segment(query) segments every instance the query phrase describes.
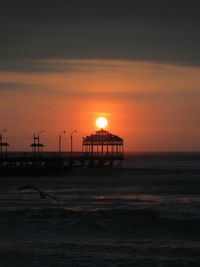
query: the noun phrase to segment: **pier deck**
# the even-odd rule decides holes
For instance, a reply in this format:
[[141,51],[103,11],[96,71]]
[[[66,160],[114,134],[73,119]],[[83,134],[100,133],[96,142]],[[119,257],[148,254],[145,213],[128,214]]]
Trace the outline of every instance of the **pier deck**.
[[95,167],[106,167],[117,168],[122,167],[123,159],[124,161],[123,153],[103,153],[105,154],[97,153],[93,153],[73,152],[73,154],[66,152],[58,153],[60,152],[44,152],[40,153],[28,152],[9,152],[5,153],[0,153],[0,174],[3,173],[7,170],[9,172],[15,172],[32,171],[40,169],[41,170],[58,170],[64,171],[70,168],[75,168],[80,167],[84,168]]

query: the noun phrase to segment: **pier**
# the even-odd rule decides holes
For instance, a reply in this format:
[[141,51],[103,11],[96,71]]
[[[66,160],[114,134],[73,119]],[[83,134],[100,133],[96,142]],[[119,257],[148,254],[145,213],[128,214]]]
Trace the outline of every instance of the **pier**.
[[124,152],[123,139],[106,131],[102,129],[97,131],[89,136],[84,137],[82,143],[82,152],[76,152],[72,151],[72,147],[70,152],[61,152],[59,148],[59,152],[43,152],[42,149],[45,146],[39,142],[39,136],[34,136],[34,143],[30,145],[32,149],[32,152],[10,152],[6,150],[1,150],[0,155],[0,174],[4,174],[9,173],[13,174],[17,173],[21,174],[26,173],[35,174],[33,173],[48,172],[60,172],[64,173],[74,168],[104,168],[108,167],[113,168],[121,168],[123,163],[124,157]]
[[0,174],[11,173],[38,173],[39,171],[44,172],[65,172],[73,168],[93,168],[97,167],[102,168],[108,167],[113,168],[121,168],[124,158],[122,153],[115,154],[109,153],[104,155],[96,153],[90,154],[79,152],[74,152],[72,156],[70,152],[65,152],[61,153],[57,152],[44,152],[40,153],[26,152],[8,152],[5,154],[1,154],[0,159]]

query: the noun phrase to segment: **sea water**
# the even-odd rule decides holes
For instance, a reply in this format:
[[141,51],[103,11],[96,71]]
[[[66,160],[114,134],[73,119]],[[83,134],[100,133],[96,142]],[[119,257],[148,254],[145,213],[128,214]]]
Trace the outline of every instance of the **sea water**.
[[[65,175],[38,176],[34,177],[30,176],[0,177],[0,267],[64,266],[200,266],[200,153],[141,153],[127,155],[123,168],[119,169],[76,169]],[[59,207],[54,198],[49,197],[42,199],[35,189],[17,190],[24,186],[32,186],[40,189],[59,200]]]

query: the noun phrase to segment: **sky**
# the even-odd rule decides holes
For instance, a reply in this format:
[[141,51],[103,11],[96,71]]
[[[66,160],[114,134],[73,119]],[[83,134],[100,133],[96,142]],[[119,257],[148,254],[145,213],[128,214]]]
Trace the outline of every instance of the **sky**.
[[69,150],[70,135],[73,130],[78,130],[74,135],[74,144],[75,150],[81,150],[82,137],[97,130],[95,121],[98,116],[105,116],[109,122],[107,130],[124,138],[126,151],[200,151],[200,100],[200,37],[199,33],[200,23],[199,9],[200,5],[197,1],[149,1],[145,0],[137,1],[114,1],[110,0],[92,1],[8,1],[1,2],[0,17],[0,129],[8,129],[3,139],[10,143],[10,150],[24,150],[29,151],[33,133],[38,133],[41,129],[46,131],[40,138],[45,145],[45,150],[58,150],[58,137],[62,129],[66,131],[63,141],[63,150]]

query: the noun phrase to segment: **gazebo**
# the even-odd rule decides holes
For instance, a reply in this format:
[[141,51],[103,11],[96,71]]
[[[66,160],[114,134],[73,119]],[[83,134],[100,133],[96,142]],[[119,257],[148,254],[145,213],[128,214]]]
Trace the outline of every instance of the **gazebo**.
[[82,151],[88,155],[93,156],[103,156],[107,157],[118,156],[123,156],[124,148],[124,143],[122,138],[107,131],[103,129],[99,129],[101,130],[97,131],[89,136],[84,137],[82,143]]

